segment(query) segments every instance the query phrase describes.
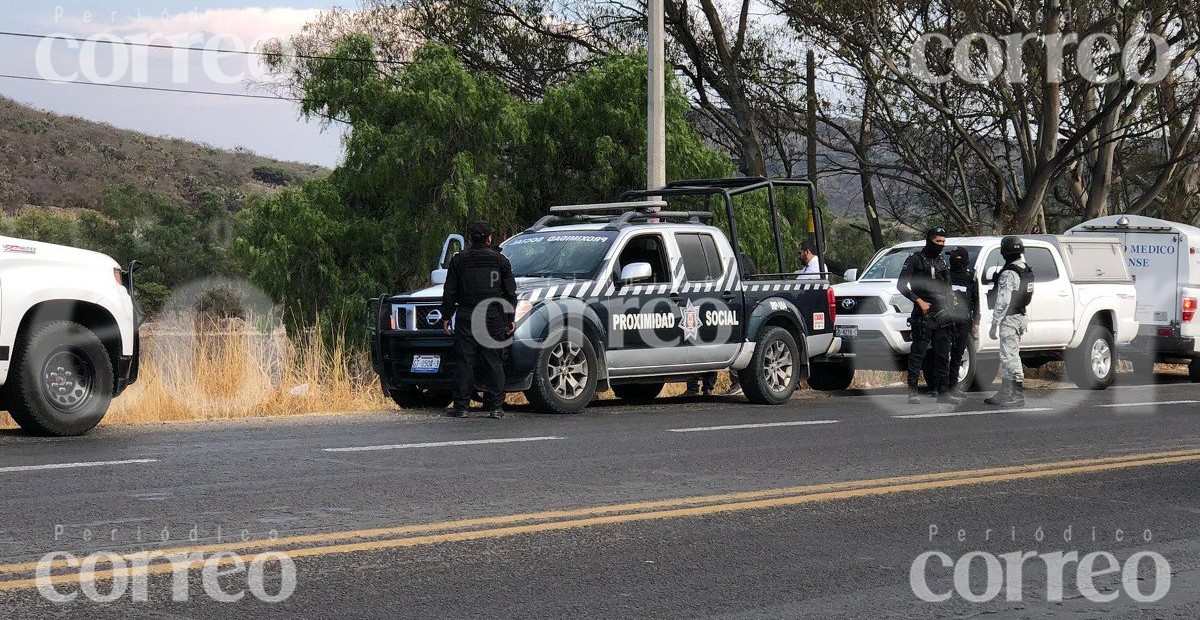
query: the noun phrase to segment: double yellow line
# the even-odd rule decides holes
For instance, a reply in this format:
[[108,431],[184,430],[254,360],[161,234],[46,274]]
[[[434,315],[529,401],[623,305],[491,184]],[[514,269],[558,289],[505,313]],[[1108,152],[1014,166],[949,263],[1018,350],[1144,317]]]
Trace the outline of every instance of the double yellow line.
[[[853,498],[1070,475],[1095,473],[1148,466],[1200,462],[1200,450],[1195,449],[993,468],[935,473],[639,502],[370,529],[284,537],[272,540],[203,545],[155,550],[162,556],[232,552],[245,553],[281,552],[295,558],[377,551],[443,543],[469,541],[607,525],[685,517],[693,517]],[[177,567],[164,559],[139,568],[110,568],[82,574],[77,570],[61,572],[71,567],[62,559],[49,564],[52,573],[42,583],[57,584],[109,579],[118,573],[157,574],[172,572]],[[12,579],[0,580],[0,591],[33,588],[39,584],[33,576],[37,562],[0,565],[0,575],[13,575]],[[130,566],[138,557],[132,553],[120,557]],[[219,564],[233,564],[233,558],[226,558]],[[195,562],[188,567],[199,568],[203,563]]]

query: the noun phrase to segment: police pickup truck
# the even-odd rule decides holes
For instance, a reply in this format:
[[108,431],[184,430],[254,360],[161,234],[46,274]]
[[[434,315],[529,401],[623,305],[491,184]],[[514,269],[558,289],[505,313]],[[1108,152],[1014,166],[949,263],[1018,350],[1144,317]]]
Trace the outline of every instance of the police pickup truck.
[[[733,195],[768,189],[773,222],[780,221],[773,196],[778,188],[799,187],[814,193],[808,181],[753,179],[679,181],[660,189],[626,193],[625,198],[657,198],[605,204],[555,207],[533,226],[503,242],[501,250],[511,262],[518,286],[515,331],[506,361],[507,392],[522,391],[536,410],[571,414],[584,408],[599,391],[611,388],[617,397],[638,403],[654,399],[668,382],[682,382],[697,373],[729,369],[737,371],[747,398],[753,403],[778,404],[787,400],[806,376],[810,358],[836,351],[838,344],[834,337],[835,299],[824,276],[802,280],[785,271],[779,227],[774,229],[778,273],[750,275],[738,258]],[[373,364],[385,390],[400,406],[446,404],[454,368],[452,339],[440,329],[440,285],[422,290],[370,300],[368,310]],[[681,197],[723,199],[730,235],[711,225],[711,211],[667,211],[667,200]],[[443,266],[462,237],[448,239],[441,258]],[[819,211],[814,229],[819,247],[823,247]],[[444,281],[444,271],[434,271],[434,282]]]
[[96,426],[106,413],[111,401],[138,378],[140,312],[133,298],[133,273],[139,265],[136,261],[124,270],[110,257],[92,251],[8,237],[0,237],[0,400],[13,419],[27,432],[60,436],[81,435]]
[[[1116,376],[1118,349],[1130,343],[1138,333],[1137,294],[1120,241],[1113,237],[1025,235],[1025,258],[1035,275],[1034,295],[1028,309],[1029,329],[1022,341],[1022,358],[1026,366],[1038,367],[1051,360],[1065,360],[1068,377],[1080,388],[1103,389],[1112,384]],[[839,300],[838,334],[842,343],[839,353],[812,366],[809,385],[819,390],[841,390],[849,386],[856,370],[904,370],[912,339],[908,321],[913,305],[897,290],[897,278],[906,259],[924,242],[906,242],[878,252],[861,275],[855,269],[845,272],[847,282],[834,287]],[[969,347],[957,374],[962,388],[984,390],[993,383],[999,368],[999,341],[989,338],[988,327],[995,300],[991,286],[1004,261],[1000,253],[1000,236],[949,238],[945,248],[966,247],[982,288],[980,296],[981,330],[974,347]]]

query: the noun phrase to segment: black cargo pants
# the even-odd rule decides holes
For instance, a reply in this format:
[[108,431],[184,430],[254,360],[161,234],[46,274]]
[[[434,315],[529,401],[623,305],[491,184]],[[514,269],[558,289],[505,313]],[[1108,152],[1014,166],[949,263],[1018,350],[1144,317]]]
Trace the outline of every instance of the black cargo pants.
[[[460,310],[454,331],[454,342],[456,365],[452,390],[453,402],[456,409],[467,409],[476,389],[476,377],[478,372],[480,385],[484,394],[484,409],[490,411],[502,407],[504,402],[505,375],[503,366],[505,350],[510,342],[509,336],[505,334],[507,327],[502,316],[488,316],[484,326],[473,327],[470,320],[460,320],[465,313]],[[488,343],[486,338],[479,338],[481,334],[491,335],[491,340],[503,343],[496,347],[494,342]],[[478,330],[486,330],[479,334],[473,333]]]
[[948,391],[950,351],[952,335],[949,325],[938,326],[917,308],[910,317],[912,344],[908,360],[907,373],[907,383],[910,390],[916,391],[918,383],[918,379],[928,355],[934,355],[933,378],[927,377],[928,389],[935,391]]

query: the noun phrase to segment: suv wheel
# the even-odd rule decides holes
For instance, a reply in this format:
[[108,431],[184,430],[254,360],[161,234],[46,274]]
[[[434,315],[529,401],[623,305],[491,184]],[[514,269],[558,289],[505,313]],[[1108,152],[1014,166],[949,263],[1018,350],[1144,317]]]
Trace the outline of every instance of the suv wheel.
[[18,337],[11,369],[13,374],[6,386],[6,400],[13,418],[24,430],[38,434],[60,436],[73,436],[85,433],[97,425],[106,413],[114,394],[114,374],[112,362],[103,344],[92,331],[80,324],[69,321],[56,321],[34,326],[29,335]]
[[592,343],[583,333],[573,329],[565,329],[555,338],[549,339],[550,344],[542,349],[538,356],[531,388],[525,392],[526,398],[536,410],[557,413],[575,413],[587,406],[595,396],[598,380],[599,366],[595,348]]
[[1067,372],[1072,381],[1081,389],[1102,390],[1110,386],[1115,378],[1117,366],[1117,357],[1111,332],[1103,326],[1094,324],[1089,326],[1080,346],[1067,352],[1066,361]]
[[745,369],[738,371],[740,382],[749,401],[756,404],[782,404],[790,398],[798,387],[801,376],[802,366],[801,352],[792,335],[785,329],[775,326],[766,328],[756,341],[755,349],[750,365]]

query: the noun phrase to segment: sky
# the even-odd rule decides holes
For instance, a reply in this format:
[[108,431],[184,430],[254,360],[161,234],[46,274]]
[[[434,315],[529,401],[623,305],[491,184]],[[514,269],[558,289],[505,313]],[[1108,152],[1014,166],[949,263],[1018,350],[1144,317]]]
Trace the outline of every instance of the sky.
[[[249,86],[259,69],[256,56],[111,45],[97,42],[119,40],[216,49],[253,49],[260,38],[287,37],[336,4],[355,6],[354,0],[339,3],[317,0],[63,0],[0,0],[0,32],[36,34],[39,38],[24,38],[0,34],[0,74],[85,82],[97,82],[228,93],[266,94]],[[296,102],[150,91],[0,78],[0,95],[45,110],[102,122],[156,136],[176,137],[224,148],[242,147],[269,157],[334,167],[341,159],[341,128],[302,120]],[[47,34],[66,35],[71,39],[40,39]]]

